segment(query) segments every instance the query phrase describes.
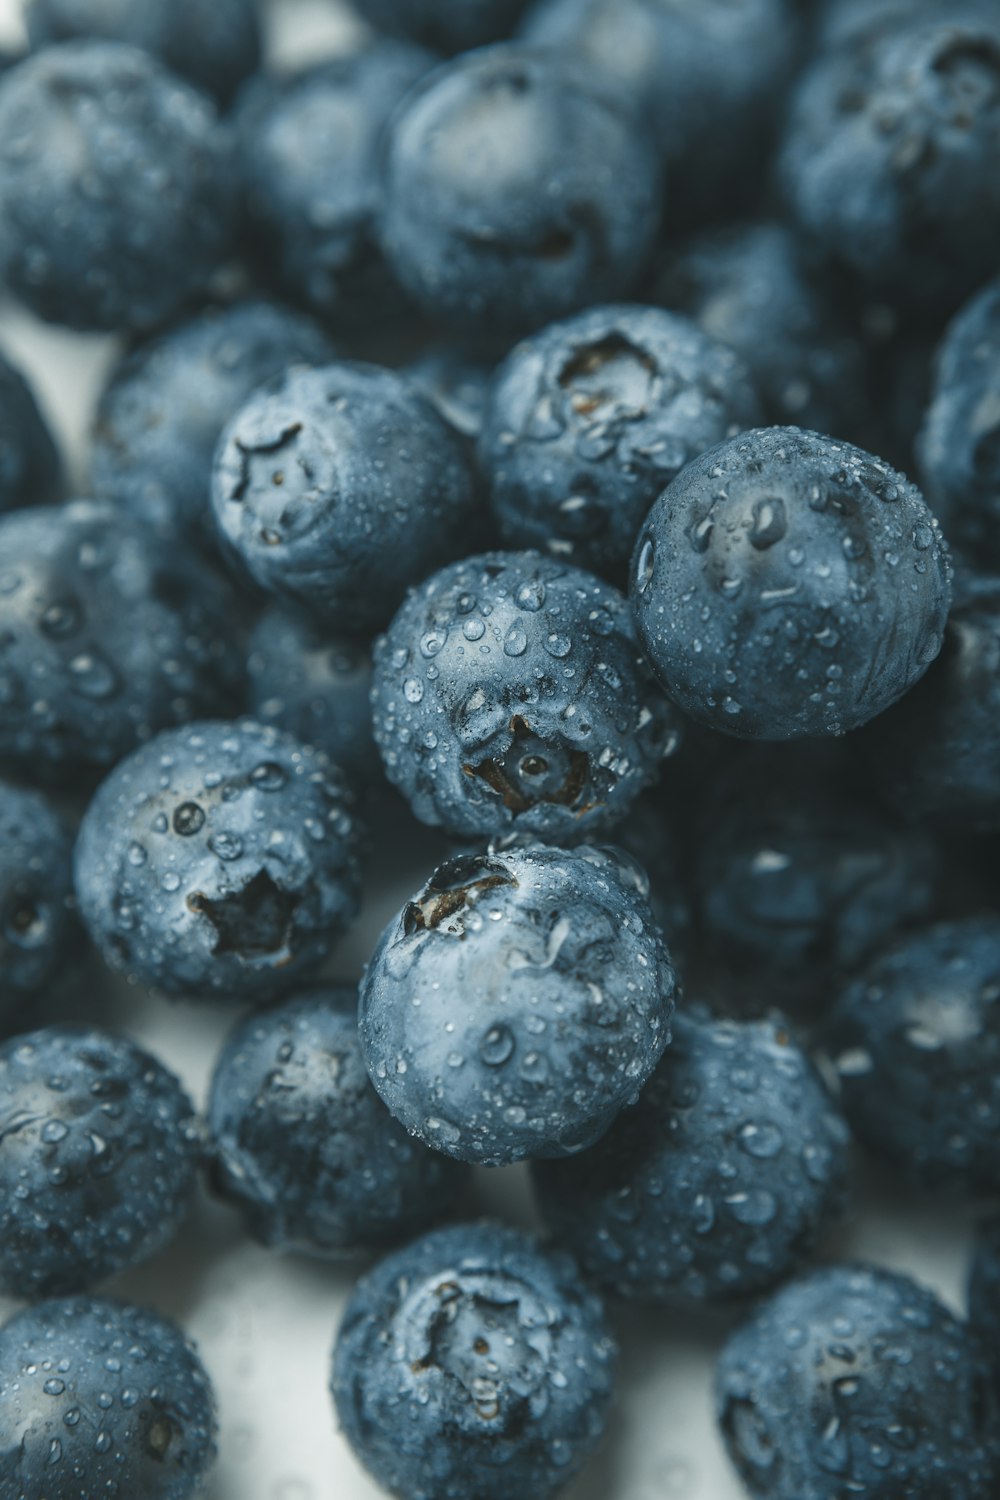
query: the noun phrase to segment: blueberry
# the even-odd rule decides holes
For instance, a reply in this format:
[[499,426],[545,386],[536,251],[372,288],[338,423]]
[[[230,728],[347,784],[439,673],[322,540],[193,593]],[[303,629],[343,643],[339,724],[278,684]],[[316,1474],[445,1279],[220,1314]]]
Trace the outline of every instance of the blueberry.
[[489,479],[499,531],[506,545],[544,548],[563,559],[605,571],[625,566],[646,513],[669,480],[696,455],[741,430],[758,425],[761,412],[747,373],[738,357],[684,319],[654,307],[623,306],[594,308],[551,326],[516,347],[497,373],[479,445],[480,465]]
[[201,289],[229,249],[233,218],[228,145],[207,99],[161,67],[148,53],[121,43],[83,41],[43,49],[0,79],[0,273],[9,288],[41,318],[88,331],[150,325],[171,313],[182,300]]
[[194,1187],[200,1140],[191,1103],[174,1074],[131,1041],[84,1027],[54,1026],[14,1037],[0,1045],[0,1100],[6,1127],[0,1147],[0,1285],[6,1294],[29,1299],[81,1291],[145,1260],[170,1241],[186,1215]]
[[905,936],[875,958],[841,994],[824,1028],[823,1042],[838,1074],[843,1107],[854,1132],[869,1150],[901,1176],[925,1188],[970,1194],[994,1192],[1000,1163],[1000,918],[985,916],[934,925]]
[[18,1313],[0,1331],[0,1500],[45,1496],[47,1500],[81,1500],[81,1496],[141,1496],[143,1500],[190,1500],[200,1489],[216,1453],[215,1402],[210,1380],[193,1345],[173,1322],[145,1308],[102,1299],[74,1297],[46,1302]]
[[969,551],[979,564],[1000,565],[1000,294],[1000,279],[987,285],[951,322],[938,352],[931,398],[917,448],[921,472],[930,502],[940,516],[949,538]]
[[836,760],[831,763],[813,747],[752,750],[714,787],[696,834],[692,891],[700,919],[702,951],[731,974],[727,987],[743,1005],[759,996],[767,1007],[804,1008],[814,1015],[843,977],[900,927],[929,915],[941,877],[939,850],[926,833],[901,824],[850,781]]
[[971,1330],[979,1340],[987,1359],[1000,1380],[1000,1216],[994,1215],[980,1225],[977,1233],[968,1286],[969,1321]]
[[303,614],[274,605],[261,615],[250,637],[248,664],[248,712],[261,723],[272,724],[325,753],[356,782],[371,780],[379,768],[373,740],[369,697],[372,679],[371,655],[367,646],[349,638],[335,638],[317,629]]
[[824,0],[818,7],[816,45],[823,50],[868,41],[872,38],[911,26],[915,21],[923,24],[944,19],[968,24],[987,20],[994,9],[993,0]]
[[32,46],[38,48],[87,36],[134,44],[154,54],[162,62],[225,104],[243,81],[259,66],[261,50],[260,24],[255,0],[215,0],[207,7],[199,0],[106,0],[27,0],[25,17]]
[[772,428],[750,433],[714,448],[688,465],[654,505],[638,541],[632,563],[632,596],[640,639],[667,692],[698,721],[740,738],[776,740],[844,733],[879,714],[917,682],[940,651],[951,591],[949,558],[938,527],[918,490],[890,466],[852,445],[793,428]]
[[393,1114],[420,1140],[458,1159],[496,1165],[533,1156],[560,1156],[581,1150],[599,1138],[624,1106],[634,1102],[669,1041],[675,977],[669,954],[649,909],[644,881],[610,852],[587,847],[571,851],[533,845],[448,860],[388,925],[372,957],[361,987],[359,1022],[362,1052],[374,1086]]
[[404,301],[379,252],[374,231],[380,203],[378,165],[383,133],[394,108],[437,59],[415,47],[386,41],[316,65],[289,76],[262,75],[243,93],[235,120],[240,186],[248,221],[249,241],[267,276],[287,295],[325,317],[355,324],[398,316]]
[[977,17],[952,10],[914,16],[895,27],[879,28],[819,57],[798,84],[781,158],[780,176],[791,213],[816,254],[873,294],[925,316],[954,308],[996,270],[995,246],[1000,229],[1000,181],[993,167],[1000,147],[1000,21],[993,6]]
[[331,941],[355,916],[358,905],[357,834],[339,772],[324,755],[271,728],[247,721],[195,723],[161,735],[117,766],[97,792],[82,822],[76,851],[75,880],[80,911],[99,950],[111,966],[174,995],[215,991],[243,1000],[275,994],[318,966],[329,952]]
[[639,654],[626,602],[615,588],[582,571],[531,553],[493,552],[444,568],[412,592],[375,648],[374,730],[389,779],[403,792],[420,820],[471,837],[510,829],[573,843],[623,816],[635,796],[656,779],[662,759],[679,743],[679,721],[662,697]]
[[885,1269],[837,1264],[811,1273],[776,1293],[724,1346],[716,1371],[717,1410],[729,1455],[755,1500],[925,1500],[987,1500],[997,1479],[997,1405],[989,1389],[985,1366],[970,1332],[932,1294],[906,1276]]
[[240,1022],[231,1033],[215,1066],[208,1109],[216,1189],[240,1210],[251,1233],[265,1244],[335,1255],[379,1249],[420,1232],[449,1213],[465,1184],[463,1168],[412,1140],[386,1109],[370,1085],[358,1044],[356,989],[341,986],[308,992]]
[[533,1169],[537,1198],[546,1223],[589,1275],[608,1291],[633,1300],[700,1306],[764,1291],[786,1277],[807,1255],[844,1206],[848,1166],[848,1130],[815,1070],[781,1023],[715,1021],[678,1016],[672,1043],[634,1106],[622,1112],[608,1133],[591,1149],[567,1161],[535,1162]]
[[745,363],[772,422],[796,424],[844,437],[853,437],[866,417],[866,371],[860,342],[851,332],[822,279],[812,274],[797,236],[785,226],[772,220],[727,226],[703,233],[666,259],[655,282],[657,300],[695,320],[707,335],[733,348]]
[[59,485],[60,461],[56,447],[30,387],[19,371],[0,354],[0,512],[54,499]]
[[598,1297],[584,1285],[569,1258],[540,1249],[532,1239],[509,1228],[479,1223],[435,1232],[390,1256],[358,1283],[345,1312],[334,1351],[332,1391],[342,1431],[361,1461],[384,1489],[407,1500],[468,1500],[473,1484],[476,1500],[507,1500],[519,1493],[537,1500],[550,1500],[582,1468],[602,1437],[615,1378],[616,1350]]
[[466,439],[476,440],[481,432],[489,400],[494,370],[492,363],[482,357],[451,344],[438,344],[427,349],[407,366],[405,372],[449,424]]
[[666,161],[670,220],[720,216],[754,196],[764,171],[774,120],[783,98],[788,71],[795,54],[796,27],[786,0],[669,0],[669,4],[641,0],[541,0],[529,12],[521,33],[529,43],[578,57],[636,104],[644,130]]
[[955,608],[949,618],[942,653],[915,691],[872,725],[858,742],[873,780],[892,805],[914,822],[930,821],[946,831],[961,827],[988,832],[1000,828],[1000,577],[990,576],[960,581]]
[[204,311],[137,345],[115,368],[101,396],[91,439],[90,474],[95,492],[120,504],[161,532],[185,545],[204,539],[215,545],[216,535],[210,504],[211,471],[215,448],[224,425],[261,384],[296,364],[326,364],[335,354],[324,333],[307,318],[270,302],[254,300]]
[[462,443],[412,383],[391,371],[361,363],[341,363],[314,370],[294,369],[250,398],[223,431],[216,457],[211,494],[220,535],[258,585],[306,608],[328,628],[358,635],[386,622],[409,584],[421,578],[454,544],[472,509],[472,480]]
[[165,547],[109,502],[77,501],[58,507],[11,512],[0,518],[0,757],[14,760],[35,777],[49,770],[109,766],[160,728],[229,703],[239,691],[240,662],[231,627],[229,594],[216,574],[189,553]]
[[660,214],[659,164],[625,101],[567,58],[503,44],[465,55],[437,70],[413,90],[391,125],[384,154],[382,246],[402,285],[425,311],[472,328],[527,329],[626,292],[647,259]]
[[353,4],[363,18],[384,32],[413,39],[441,52],[463,52],[501,39],[509,33],[527,4],[527,0],[462,0],[458,5],[452,0],[353,0]]
[[72,836],[45,797],[0,780],[0,1008],[8,1008],[22,996],[40,992],[65,965],[75,946],[76,926],[72,913]]

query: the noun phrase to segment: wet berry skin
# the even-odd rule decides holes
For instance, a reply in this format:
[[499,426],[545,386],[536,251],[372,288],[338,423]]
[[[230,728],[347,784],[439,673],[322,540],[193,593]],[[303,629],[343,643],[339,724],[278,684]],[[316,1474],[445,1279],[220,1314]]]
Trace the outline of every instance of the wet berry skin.
[[545,549],[558,558],[603,572],[616,571],[628,562],[639,529],[652,503],[677,472],[701,451],[760,422],[761,411],[748,374],[739,358],[685,319],[654,307],[618,305],[590,309],[549,327],[515,347],[497,373],[479,445],[480,466],[489,479],[493,509],[505,545]]
[[81,768],[110,766],[159,729],[210,710],[219,711],[237,703],[242,669],[231,626],[231,597],[222,579],[188,549],[168,548],[109,501],[74,501],[64,505],[11,512],[0,518],[0,757],[14,763],[28,776],[72,775]]
[[838,1074],[843,1108],[854,1132],[873,1155],[889,1164],[895,1173],[926,1189],[970,1195],[994,1193],[1000,1162],[1000,918],[984,916],[930,926],[904,936],[869,963],[841,995],[822,1032],[822,1042]]
[[90,445],[89,472],[95,492],[118,503],[164,535],[188,548],[193,540],[204,540],[215,549],[216,535],[210,504],[211,470],[216,446],[224,425],[260,385],[294,365],[322,365],[334,357],[334,349],[323,332],[306,317],[272,302],[253,300],[197,313],[138,343],[116,366],[100,398]]
[[938,515],[950,540],[969,551],[977,566],[1000,566],[998,527],[1000,520],[1000,280],[989,283],[951,322],[937,353],[932,395],[917,445],[920,471],[930,503]]
[[440,52],[463,52],[501,39],[508,34],[528,0],[464,0],[458,5],[452,0],[355,0],[356,9],[372,25],[387,33],[410,38]]
[[755,1500],[896,1500],[989,1500],[998,1474],[997,1409],[982,1356],[969,1330],[931,1293],[899,1272],[856,1265],[834,1265],[815,1271],[775,1293],[725,1345],[716,1368],[716,1408],[729,1455]]
[[59,454],[30,386],[18,369],[0,355],[0,512],[56,499],[61,469]]
[[646,261],[660,216],[660,170],[655,151],[637,128],[628,101],[569,58],[507,44],[468,53],[435,71],[414,90],[394,118],[386,143],[382,182],[384,198],[380,232],[383,249],[403,287],[426,313],[458,323],[464,332],[494,329],[505,335],[542,325],[588,304],[624,295]]
[[10,1009],[21,997],[39,992],[63,969],[75,946],[77,926],[72,910],[72,835],[45,797],[0,780],[0,1010]]
[[640,655],[627,602],[615,588],[584,571],[532,553],[493,552],[445,567],[411,592],[375,649],[373,728],[388,777],[406,797],[418,819],[458,835],[476,836],[511,831],[532,833],[551,842],[578,842],[620,819],[640,792],[658,778],[662,759],[679,744],[680,718],[665,700]]
[[596,1146],[566,1161],[534,1162],[533,1171],[538,1205],[549,1228],[590,1277],[610,1293],[633,1300],[699,1307],[765,1291],[786,1277],[813,1248],[844,1206],[848,1173],[847,1126],[809,1061],[781,1023],[719,1021],[681,1014],[675,1020],[671,1044],[635,1105],[624,1111]]
[[324,755],[269,727],[243,721],[193,723],[160,736],[119,764],[98,790],[81,824],[75,855],[75,883],[80,912],[95,944],[110,966],[176,996],[217,992],[241,1002],[274,996],[317,967],[328,954],[333,939],[355,917],[358,905],[357,830],[340,773]]
[[187,1215],[201,1153],[201,1140],[191,1103],[177,1078],[153,1057],[127,1039],[80,1026],[55,1026],[11,1038],[0,1046],[0,1098],[4,1119],[17,1122],[0,1140],[0,1280],[5,1294],[31,1299],[83,1291],[148,1258],[170,1241]]
[[306,992],[240,1022],[228,1037],[213,1073],[208,1109],[213,1161],[213,1187],[242,1213],[250,1233],[267,1245],[334,1255],[378,1250],[413,1236],[447,1216],[465,1185],[464,1168],[414,1141],[391,1116],[370,1085],[358,1044],[356,988],[338,986]]
[[448,860],[388,925],[370,961],[360,990],[359,1029],[364,1060],[376,1090],[395,1116],[420,1140],[460,1160],[496,1165],[536,1156],[562,1156],[584,1149],[600,1137],[624,1106],[634,1102],[669,1041],[676,983],[672,963],[632,861],[591,847],[568,851],[531,845]]
[[261,615],[249,638],[247,712],[261,723],[271,724],[323,752],[357,784],[378,776],[379,763],[372,736],[370,697],[372,670],[370,649],[362,642],[321,631],[303,613],[274,604]]
[[225,104],[244,80],[260,66],[261,46],[259,19],[254,0],[216,0],[207,8],[201,0],[144,0],[138,5],[129,0],[28,0],[25,17],[31,44],[35,49],[82,37],[97,37],[134,44],[154,54],[161,62]]
[[81,1496],[142,1496],[144,1500],[191,1500],[201,1490],[216,1453],[215,1399],[211,1383],[197,1352],[174,1322],[146,1308],[104,1299],[73,1297],[44,1302],[18,1313],[0,1329],[0,1500],[45,1496],[47,1500],[81,1500]]
[[341,363],[313,370],[294,369],[250,398],[223,431],[215,461],[211,496],[220,536],[238,564],[260,587],[307,610],[328,629],[363,635],[386,622],[410,583],[415,583],[456,546],[472,512],[473,483],[462,442],[413,384],[392,371],[361,363]]
[[914,686],[938,654],[951,598],[951,563],[940,530],[917,489],[887,464],[850,444],[795,428],[768,428],[722,443],[687,466],[653,506],[632,555],[631,592],[639,636],[655,671],[673,700],[700,723],[740,738],[774,740],[842,734],[872,719]]
[[362,326],[400,316],[406,303],[379,250],[375,225],[380,207],[379,155],[388,120],[411,88],[439,59],[417,47],[389,41],[364,47],[285,77],[262,73],[242,94],[234,121],[241,194],[247,225],[247,245],[263,273],[283,294],[335,323]]
[[533,1239],[513,1229],[484,1223],[436,1231],[388,1257],[358,1283],[346,1309],[334,1350],[332,1392],[341,1429],[362,1463],[385,1490],[406,1500],[468,1500],[472,1480],[476,1500],[507,1500],[518,1492],[537,1500],[551,1500],[582,1467],[601,1439],[615,1378],[616,1348],[605,1323],[600,1299],[581,1279],[569,1257],[541,1249]]
[[0,271],[8,288],[42,319],[81,330],[110,331],[148,326],[170,315],[184,299],[200,292],[229,250],[233,221],[229,148],[210,101],[138,48],[115,42],[78,41],[45,48],[8,73],[0,84]]

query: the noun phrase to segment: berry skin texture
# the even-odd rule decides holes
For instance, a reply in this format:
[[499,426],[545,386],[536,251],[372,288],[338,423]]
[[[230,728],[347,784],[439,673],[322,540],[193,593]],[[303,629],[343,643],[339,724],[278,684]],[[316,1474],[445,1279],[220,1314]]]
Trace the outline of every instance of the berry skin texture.
[[666,484],[697,454],[744,429],[759,425],[761,412],[747,372],[736,355],[699,331],[691,322],[654,307],[622,305],[591,309],[551,326],[514,348],[497,374],[479,446],[480,465],[490,482],[493,508],[505,545],[541,548],[566,561],[604,571],[625,567],[644,517]]
[[822,1042],[839,1076],[842,1105],[855,1135],[896,1173],[922,1188],[968,1195],[995,1192],[1000,1159],[1000,919],[986,916],[935,925],[905,936],[873,960],[840,997],[823,1031]]
[[885,1269],[836,1264],[813,1272],[779,1291],[725,1344],[716,1369],[717,1412],[729,1455],[755,1500],[917,1500],[990,1500],[997,1475],[997,1410],[982,1357],[970,1332],[929,1292],[905,1276]]
[[216,545],[216,532],[210,504],[212,462],[222,428],[259,386],[296,364],[323,365],[334,357],[334,349],[320,329],[306,317],[270,302],[256,300],[204,311],[139,344],[118,364],[101,396],[91,440],[89,464],[93,491],[131,511],[160,533],[189,547],[192,538]]
[[357,1285],[345,1311],[333,1356],[332,1392],[341,1429],[360,1460],[384,1489],[403,1500],[469,1500],[472,1481],[476,1500],[507,1500],[519,1493],[537,1500],[551,1500],[583,1466],[601,1439],[615,1378],[616,1348],[604,1321],[600,1298],[583,1283],[569,1258],[542,1249],[528,1236],[496,1224],[462,1225],[430,1234],[385,1259]]
[[161,728],[237,701],[241,675],[240,655],[232,640],[230,595],[218,575],[188,552],[162,546],[155,537],[106,501],[74,501],[61,506],[12,512],[0,518],[0,753],[33,777],[85,767],[108,767]]
[[337,1256],[381,1249],[421,1232],[449,1214],[465,1184],[464,1168],[413,1140],[391,1116],[371,1086],[358,1046],[357,989],[341,986],[304,993],[238,1023],[227,1040],[214,1070],[208,1110],[214,1162],[213,1186],[242,1213],[250,1233],[267,1245]]
[[411,383],[393,372],[362,363],[341,363],[314,370],[294,369],[250,398],[224,430],[216,455],[212,492],[216,522],[224,542],[258,586],[308,610],[324,627],[358,635],[384,624],[402,598],[407,586],[423,577],[459,537],[472,512],[473,482],[461,441]]
[[378,773],[379,764],[372,737],[370,698],[372,667],[370,651],[364,644],[347,638],[334,638],[316,629],[307,617],[277,605],[265,610],[250,635],[247,669],[249,686],[248,709],[252,718],[284,730],[329,756],[355,783],[371,780]]
[[60,459],[51,435],[30,387],[19,371],[0,355],[0,512],[55,499],[60,477]]
[[175,1075],[129,1040],[84,1027],[57,1026],[17,1036],[0,1045],[0,1102],[5,1120],[17,1122],[0,1141],[0,1283],[5,1294],[30,1299],[81,1291],[149,1258],[171,1240],[188,1212],[202,1146],[191,1103]]
[[116,43],[83,40],[43,49],[0,79],[0,272],[8,288],[42,319],[81,330],[108,331],[147,326],[169,315],[184,299],[201,290],[229,249],[233,222],[228,143],[209,101],[138,48]]
[[526,0],[465,0],[456,5],[453,0],[354,0],[355,8],[370,24],[387,33],[410,38],[440,52],[463,52],[500,40],[507,35],[525,7]]
[[412,91],[390,126],[384,157],[381,244],[399,280],[423,311],[471,329],[529,330],[589,304],[625,294],[646,260],[660,215],[660,171],[655,152],[638,130],[627,100],[568,59],[506,44],[469,53],[438,69]]
[[193,723],[162,735],[118,765],[97,792],[81,824],[75,856],[75,882],[80,913],[106,963],[174,996],[217,992],[242,1002],[273,996],[319,966],[358,910],[357,832],[339,771],[320,753],[269,727],[246,721]]
[[961,311],[948,328],[937,355],[932,399],[918,440],[918,460],[926,492],[947,533],[957,545],[968,550],[977,565],[1000,566],[1000,316],[1000,280],[991,282]]
[[41,1303],[16,1314],[0,1331],[0,1500],[45,1496],[45,1500],[80,1500],[84,1496],[130,1496],[147,1500],[191,1500],[200,1490],[216,1455],[215,1399],[210,1381],[194,1347],[175,1323],[145,1308],[103,1299],[75,1297]]
[[9,1009],[22,997],[44,989],[63,967],[74,949],[77,929],[72,910],[72,836],[43,795],[0,781],[0,1009]]
[[438,62],[430,53],[404,44],[384,41],[284,78],[262,73],[242,95],[235,120],[238,167],[250,242],[266,276],[287,296],[308,306],[318,315],[344,324],[370,323],[400,315],[405,301],[384,263],[376,239],[376,221],[380,206],[379,153],[388,119],[418,79]]
[[926,318],[953,309],[997,271],[995,248],[1000,227],[1000,182],[994,167],[1000,147],[1000,24],[993,6],[991,15],[917,15],[822,54],[800,79],[790,113],[780,164],[780,178],[792,218],[818,257],[845,271],[868,292]]
[[420,820],[459,836],[489,835],[502,831],[530,832],[550,842],[575,843],[621,818],[639,793],[657,778],[662,760],[679,744],[680,724],[640,657],[627,604],[616,589],[585,572],[530,553],[493,552],[446,567],[412,592],[375,648],[373,728],[389,779],[399,788]]
[[668,693],[693,719],[743,739],[781,740],[846,733],[886,709],[918,681],[940,650],[951,596],[950,559],[936,523],[918,490],[888,464],[849,444],[794,428],[771,428],[745,434],[711,450],[688,465],[653,506],[633,555],[631,593],[640,641]]
[[28,0],[25,16],[30,43],[36,49],[82,37],[100,37],[110,41],[128,42],[155,55],[160,61],[221,102],[226,104],[243,81],[261,65],[261,42],[258,15],[254,0],[215,0],[207,8],[201,0],[110,0]]
[[801,1263],[844,1206],[848,1168],[848,1129],[811,1064],[780,1023],[736,1022],[677,1016],[671,1044],[635,1105],[622,1113],[596,1146],[568,1160],[533,1163],[537,1200],[548,1227],[589,1276],[608,1292],[632,1300],[698,1307],[766,1291]]
[[977,1337],[993,1369],[997,1385],[1000,1390],[1000,1216],[993,1215],[978,1227],[968,1284],[969,1327]]
[[389,1109],[418,1140],[460,1160],[495,1166],[536,1156],[561,1156],[585,1149],[603,1134],[623,1107],[634,1102],[669,1041],[676,983],[671,959],[647,902],[644,881],[612,852],[587,847],[569,851],[535,845],[452,859],[439,867],[419,894],[390,922],[373,954],[360,989],[359,1028],[362,1051],[372,1082]]

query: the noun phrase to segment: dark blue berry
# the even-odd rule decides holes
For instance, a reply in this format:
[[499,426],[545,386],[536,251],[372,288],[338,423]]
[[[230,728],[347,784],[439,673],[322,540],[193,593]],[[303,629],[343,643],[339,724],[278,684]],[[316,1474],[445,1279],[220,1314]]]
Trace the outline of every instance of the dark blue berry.
[[354,918],[358,907],[357,833],[340,775],[324,755],[271,728],[247,721],[195,723],[162,735],[119,764],[99,789],[82,822],[76,853],[76,889],[81,915],[108,964],[169,993],[191,995],[215,991],[242,1001],[281,992],[324,961],[334,937]]
[[716,1370],[716,1394],[719,1419],[730,1457],[755,1500],[933,1500],[990,1500],[997,1477],[997,1405],[990,1390],[985,1364],[969,1331],[932,1294],[906,1276],[884,1269],[840,1265],[820,1269],[777,1292],[725,1345]]
[[330,629],[360,635],[387,621],[406,590],[454,547],[472,509],[472,478],[461,441],[411,382],[389,370],[361,363],[342,363],[314,370],[294,369],[250,398],[224,430],[216,456],[212,495],[220,535],[252,578],[262,587],[307,609]]
[[549,1500],[580,1470],[601,1439],[614,1383],[617,1353],[598,1297],[582,1283],[570,1259],[541,1249],[532,1239],[504,1227],[479,1223],[436,1232],[391,1255],[357,1285],[345,1312],[334,1353],[332,1391],[342,1431],[363,1464],[389,1493],[411,1500],[506,1500],[516,1494]]
[[463,52],[501,39],[508,34],[526,5],[527,0],[463,0],[457,4],[452,0],[353,0],[354,6],[363,18],[384,32],[413,39],[441,52]]
[[44,796],[0,781],[0,1009],[10,1008],[20,997],[40,992],[64,966],[74,947],[76,925],[72,912],[72,836]]
[[534,833],[553,842],[575,842],[621,817],[638,794],[658,777],[661,761],[679,742],[679,724],[640,657],[627,604],[615,588],[591,575],[536,554],[494,552],[446,567],[412,592],[375,648],[374,731],[389,779],[403,792],[419,819],[458,835],[474,836],[508,830]]
[[561,1156],[583,1149],[599,1138],[624,1106],[634,1102],[669,1041],[676,976],[633,865],[617,861],[613,852],[588,848],[568,851],[533,845],[454,859],[444,863],[384,931],[362,982],[359,1021],[362,1051],[374,1086],[392,1112],[417,1138],[458,1159],[495,1165],[533,1156]]
[[1000,1171],[1000,919],[987,916],[940,924],[903,937],[872,961],[841,994],[824,1028],[823,1042],[839,1078],[842,1105],[854,1132],[869,1150],[901,1176],[923,1187],[969,1194],[994,1192]]
[[655,152],[637,127],[627,101],[566,57],[502,44],[465,55],[439,69],[415,89],[393,120],[384,154],[382,246],[402,285],[426,312],[458,322],[464,330],[478,326],[509,331],[536,327],[592,302],[603,301],[626,292],[646,260],[660,215],[659,166]]
[[847,1189],[848,1129],[815,1070],[781,1023],[715,1021],[678,1015],[670,1047],[634,1106],[623,1111],[605,1136],[589,1150],[566,1161],[535,1162],[533,1170],[538,1203],[546,1223],[591,1277],[611,1293],[635,1300],[700,1306],[760,1292],[776,1284],[802,1261],[842,1209]]
[[543,548],[561,559],[605,571],[618,569],[628,561],[639,529],[654,500],[687,461],[722,440],[759,423],[761,412],[748,375],[739,358],[685,319],[653,307],[620,305],[592,309],[549,327],[517,346],[498,370],[479,444],[480,465],[487,477],[501,537],[507,545]]
[[418,48],[386,41],[325,62],[289,76],[261,75],[242,95],[235,121],[239,172],[252,252],[284,295],[303,303],[322,316],[353,324],[399,316],[404,301],[379,252],[375,231],[380,202],[378,167],[383,135],[392,112],[436,59]]
[[232,704],[240,689],[240,653],[232,638],[230,597],[219,576],[189,552],[163,545],[110,502],[77,501],[57,508],[40,507],[0,516],[0,757],[16,761],[28,775],[38,776],[54,768],[109,767],[159,728]]
[[174,1322],[144,1308],[101,1299],[74,1297],[40,1304],[16,1314],[0,1331],[0,1500],[81,1500],[85,1496],[127,1496],[145,1500],[189,1500],[201,1490],[216,1453],[215,1400],[210,1380],[193,1345]]
[[0,355],[0,512],[54,499],[58,488],[61,466],[58,452],[29,385],[19,371]]
[[351,638],[336,638],[316,628],[309,619],[295,611],[274,605],[263,613],[250,635],[247,669],[249,714],[260,722],[274,725],[328,755],[353,781],[367,781],[378,775],[379,765],[372,735],[370,696],[372,669],[369,647]]
[[134,44],[156,55],[160,61],[224,103],[230,99],[243,80],[259,66],[261,49],[259,15],[255,0],[215,0],[207,6],[200,0],[86,0],[27,0],[25,17],[31,44],[37,48],[86,36]]
[[0,1113],[6,1123],[0,1143],[0,1285],[8,1295],[34,1298],[84,1290],[148,1258],[172,1239],[188,1210],[201,1146],[192,1106],[177,1078],[150,1055],[126,1039],[81,1027],[59,1026],[14,1037],[0,1046]]
[[772,428],[746,434],[711,450],[687,466],[654,505],[638,540],[632,564],[632,597],[641,642],[670,696],[699,722],[741,738],[775,740],[845,733],[879,714],[917,682],[940,651],[951,594],[949,558],[938,528],[918,490],[887,464],[852,445],[794,428]]
[[296,364],[326,364],[335,353],[323,332],[306,318],[278,305],[258,300],[204,311],[139,344],[117,365],[100,399],[91,440],[90,477],[95,492],[118,503],[186,547],[202,539],[214,545],[216,536],[210,501],[212,459],[224,425],[261,384]]
[[228,142],[217,123],[211,102],[138,48],[113,42],[82,41],[46,48],[10,71],[0,82],[0,269],[8,288],[43,319],[81,329],[108,330],[149,325],[169,315],[184,299],[201,290],[229,249],[233,217]]
[[382,1248],[421,1232],[448,1214],[465,1184],[463,1168],[412,1139],[386,1109],[371,1086],[358,1046],[357,989],[341,986],[308,992],[240,1022],[230,1035],[214,1070],[208,1109],[216,1189],[241,1211],[251,1233],[265,1244],[335,1255]]

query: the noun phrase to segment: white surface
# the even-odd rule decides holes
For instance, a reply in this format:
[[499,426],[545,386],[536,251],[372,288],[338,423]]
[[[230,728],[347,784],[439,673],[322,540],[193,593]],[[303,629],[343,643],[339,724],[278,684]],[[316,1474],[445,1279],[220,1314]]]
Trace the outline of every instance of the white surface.
[[[150,1265],[114,1284],[113,1293],[147,1303],[178,1318],[196,1339],[217,1387],[221,1417],[220,1458],[207,1500],[374,1500],[380,1493],[361,1471],[336,1433],[326,1385],[332,1338],[357,1269],[271,1255],[243,1238],[236,1216],[205,1198],[179,1242]],[[567,1500],[741,1500],[717,1439],[711,1417],[710,1378],[713,1353],[724,1325],[642,1310],[617,1318],[623,1345],[621,1392],[606,1449],[567,1495]],[[857,1215],[835,1248],[837,1255],[869,1258],[913,1272],[959,1307],[972,1215],[894,1200],[885,1182],[865,1186]],[[85,434],[100,382],[115,353],[115,340],[72,336],[41,326],[17,309],[0,306],[0,344],[28,373],[64,446],[75,478],[81,477]],[[109,981],[94,994],[92,1018],[128,1031],[180,1072],[197,1100],[203,1101],[213,1058],[234,1013],[211,1005],[174,1004]],[[421,859],[394,851],[369,873],[363,922],[342,944],[330,973],[355,979],[381,926],[429,873]],[[343,44],[353,28],[331,0],[275,0],[270,13],[273,55],[285,62],[314,58]],[[478,1176],[477,1191],[480,1207],[526,1225],[534,1223],[525,1173],[517,1169]],[[0,43],[19,35],[18,0],[0,0]],[[14,1309],[0,1300],[0,1316]]]

